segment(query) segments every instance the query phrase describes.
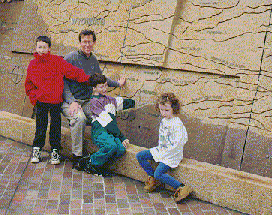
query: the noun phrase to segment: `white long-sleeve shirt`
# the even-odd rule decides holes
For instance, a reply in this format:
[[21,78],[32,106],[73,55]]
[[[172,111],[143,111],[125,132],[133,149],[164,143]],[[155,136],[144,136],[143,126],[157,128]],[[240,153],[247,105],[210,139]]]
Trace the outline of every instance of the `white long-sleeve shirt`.
[[150,149],[151,155],[152,153],[153,159],[157,162],[161,162],[173,168],[177,167],[183,158],[183,148],[186,143],[188,140],[188,135],[186,129],[179,117],[174,117],[170,119],[163,118],[160,124],[159,133],[159,145]]

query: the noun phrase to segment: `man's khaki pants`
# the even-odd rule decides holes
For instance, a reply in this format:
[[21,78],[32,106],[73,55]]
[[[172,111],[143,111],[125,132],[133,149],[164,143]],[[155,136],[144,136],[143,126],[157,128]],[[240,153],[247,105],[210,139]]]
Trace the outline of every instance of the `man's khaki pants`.
[[84,133],[86,125],[87,119],[85,115],[81,109],[78,109],[78,113],[73,115],[72,117],[69,113],[69,104],[65,102],[63,102],[62,107],[62,112],[65,117],[69,120],[69,124],[71,132],[72,146],[72,153],[77,156],[82,156],[83,144]]

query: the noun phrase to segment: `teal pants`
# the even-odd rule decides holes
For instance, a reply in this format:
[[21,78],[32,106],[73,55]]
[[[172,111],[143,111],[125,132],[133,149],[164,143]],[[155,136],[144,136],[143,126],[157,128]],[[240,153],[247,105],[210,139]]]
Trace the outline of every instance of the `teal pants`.
[[92,137],[94,144],[96,144],[99,148],[99,150],[91,155],[90,157],[92,165],[99,166],[101,166],[105,164],[109,160],[117,158],[121,156],[125,153],[126,149],[123,145],[119,138],[115,138],[112,134],[110,134],[105,131],[97,135],[93,136]]

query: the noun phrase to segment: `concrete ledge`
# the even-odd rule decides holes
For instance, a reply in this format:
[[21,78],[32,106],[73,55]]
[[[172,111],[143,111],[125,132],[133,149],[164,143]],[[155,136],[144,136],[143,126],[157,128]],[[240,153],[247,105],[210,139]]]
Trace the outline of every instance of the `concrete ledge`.
[[[225,207],[237,210],[245,213],[267,215],[272,213],[272,179],[231,169],[218,166],[207,163],[189,159],[184,159],[178,167],[170,172],[175,178],[192,187],[194,191],[193,195],[203,200]],[[0,114],[0,135],[31,145],[34,137],[35,129],[35,121],[32,119],[21,117],[17,115],[2,111]],[[134,155],[145,148],[133,145],[129,145],[126,154],[109,167],[111,169],[121,174],[137,180],[144,181],[146,177],[146,173],[140,167]],[[62,144],[64,148],[63,154],[70,156],[71,142],[69,129],[63,127],[62,132]],[[95,150],[90,144],[89,149],[90,151]],[[45,149],[49,149],[49,146],[47,142]]]

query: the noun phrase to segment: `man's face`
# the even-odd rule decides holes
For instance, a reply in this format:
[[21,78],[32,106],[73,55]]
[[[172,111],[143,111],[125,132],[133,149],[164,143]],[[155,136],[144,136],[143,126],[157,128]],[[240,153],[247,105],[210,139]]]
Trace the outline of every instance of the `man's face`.
[[108,85],[107,82],[103,84],[98,84],[97,86],[93,88],[93,94],[96,95],[100,95],[98,94],[105,95],[106,95],[108,89]]
[[81,49],[85,55],[86,54],[88,56],[90,55],[93,50],[93,48],[96,42],[93,41],[93,36],[91,35],[82,35],[80,45]]
[[50,51],[50,49],[48,43],[46,43],[42,41],[38,41],[36,44],[36,50],[39,55],[46,54]]

